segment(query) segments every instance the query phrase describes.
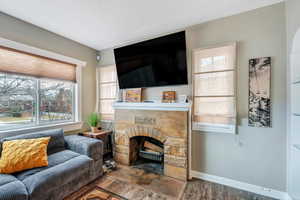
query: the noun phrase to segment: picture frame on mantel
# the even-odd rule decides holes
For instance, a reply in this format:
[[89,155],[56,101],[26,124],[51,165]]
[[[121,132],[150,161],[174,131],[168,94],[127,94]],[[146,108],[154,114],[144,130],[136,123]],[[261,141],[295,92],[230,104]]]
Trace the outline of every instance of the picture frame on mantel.
[[128,102],[137,103],[142,101],[142,88],[138,88],[134,89],[128,89],[126,90],[125,101]]
[[176,101],[176,91],[164,91],[162,97],[162,103],[175,103]]

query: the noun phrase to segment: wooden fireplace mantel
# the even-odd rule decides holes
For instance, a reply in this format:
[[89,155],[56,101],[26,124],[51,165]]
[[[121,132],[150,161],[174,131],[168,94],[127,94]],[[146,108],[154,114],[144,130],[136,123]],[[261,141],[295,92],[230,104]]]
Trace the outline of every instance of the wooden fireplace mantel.
[[115,102],[113,105],[114,108],[117,109],[136,110],[151,110],[170,111],[189,111],[191,107],[191,103],[143,103],[145,102],[138,103],[120,102]]

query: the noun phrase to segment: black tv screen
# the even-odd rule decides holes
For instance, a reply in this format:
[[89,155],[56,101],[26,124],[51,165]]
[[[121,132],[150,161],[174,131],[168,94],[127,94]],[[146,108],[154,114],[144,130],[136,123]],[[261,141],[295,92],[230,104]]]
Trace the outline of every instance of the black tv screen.
[[118,78],[120,89],[133,88],[141,88],[161,86],[188,84],[187,73],[186,48],[185,31],[176,33],[132,45],[114,49],[114,52],[117,70]]

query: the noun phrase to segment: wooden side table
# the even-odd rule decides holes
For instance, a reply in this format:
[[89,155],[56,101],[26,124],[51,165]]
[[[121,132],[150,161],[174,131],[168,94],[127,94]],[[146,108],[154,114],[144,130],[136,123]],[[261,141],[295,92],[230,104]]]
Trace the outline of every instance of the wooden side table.
[[112,139],[112,135],[113,131],[111,130],[101,130],[101,131],[97,133],[89,132],[85,132],[78,134],[80,135],[88,137],[97,139],[102,140],[104,145],[103,152],[103,156],[104,160],[110,159],[113,158],[113,154]]

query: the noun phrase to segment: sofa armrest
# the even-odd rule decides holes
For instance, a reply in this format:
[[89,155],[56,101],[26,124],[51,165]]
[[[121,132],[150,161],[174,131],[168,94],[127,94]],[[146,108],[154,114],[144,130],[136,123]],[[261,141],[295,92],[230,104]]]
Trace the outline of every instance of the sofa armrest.
[[91,158],[96,161],[102,159],[103,159],[103,142],[100,140],[90,138],[82,136],[75,135],[72,135],[68,136],[63,137],[65,138],[66,148],[80,154],[85,155]]

